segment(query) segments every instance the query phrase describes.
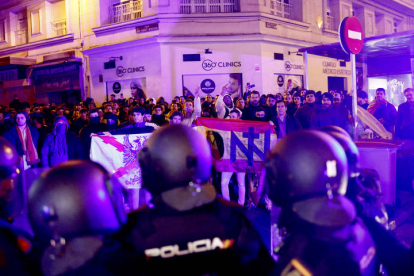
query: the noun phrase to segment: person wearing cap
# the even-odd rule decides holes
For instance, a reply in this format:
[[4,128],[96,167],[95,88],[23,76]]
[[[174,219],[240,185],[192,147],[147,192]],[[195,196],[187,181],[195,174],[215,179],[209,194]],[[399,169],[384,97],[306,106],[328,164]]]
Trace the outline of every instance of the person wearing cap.
[[301,125],[302,129],[309,129],[311,126],[311,116],[317,107],[315,103],[316,98],[315,97],[315,91],[311,90],[307,91],[305,95],[306,104],[298,108],[294,115],[295,118],[297,118]]
[[201,133],[182,125],[169,125],[156,130],[147,141],[145,147],[138,153],[138,160],[142,171],[143,187],[152,194],[154,207],[144,206],[136,212],[128,214],[128,221],[122,234],[124,244],[128,244],[133,248],[135,264],[127,269],[131,274],[162,275],[267,275],[273,267],[274,263],[256,231],[245,216],[242,207],[217,197],[214,186],[209,182],[212,163],[211,149],[206,139]]
[[268,194],[274,205],[281,208],[281,213],[277,223],[279,228],[285,228],[289,235],[273,251],[279,256],[278,267],[273,275],[377,275],[376,248],[372,238],[363,222],[357,216],[355,206],[346,196],[348,177],[348,167],[346,155],[340,144],[327,134],[319,131],[311,130],[302,130],[291,133],[281,140],[269,153],[265,161],[265,174],[263,178]]
[[101,123],[107,124],[108,128],[109,131],[114,130],[118,128],[118,117],[117,115],[112,113],[113,112],[106,112],[103,117],[101,121],[103,122]]
[[[232,94],[228,94],[227,90],[223,89],[216,102],[215,107],[217,114],[217,118],[222,119],[228,118],[230,112],[234,107],[233,101],[231,95]],[[211,99],[211,97],[209,94],[208,97],[209,95]]]

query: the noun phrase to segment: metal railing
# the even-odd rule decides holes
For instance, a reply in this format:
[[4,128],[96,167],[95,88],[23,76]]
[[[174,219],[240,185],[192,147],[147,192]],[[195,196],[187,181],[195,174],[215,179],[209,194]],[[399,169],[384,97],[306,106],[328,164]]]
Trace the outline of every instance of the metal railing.
[[206,13],[232,13],[240,11],[239,6],[239,0],[179,0],[179,13],[183,14]]
[[15,33],[15,44],[18,45],[24,44],[27,43],[27,30],[26,28],[24,29],[16,30]]
[[58,36],[65,35],[67,33],[66,26],[66,19],[61,20],[52,22],[51,23],[53,32],[53,36]]
[[137,1],[135,0],[126,3],[116,4],[112,5],[109,9],[109,15],[111,23],[117,23],[126,21],[142,17],[142,1],[140,0]]
[[282,0],[271,0],[270,3],[270,11],[272,15],[274,15],[285,18],[290,19],[291,19],[291,17],[293,6],[290,4],[284,3],[280,1]]
[[335,27],[334,21],[334,17],[329,15],[327,15],[326,20],[326,29],[328,30],[337,31],[337,29]]

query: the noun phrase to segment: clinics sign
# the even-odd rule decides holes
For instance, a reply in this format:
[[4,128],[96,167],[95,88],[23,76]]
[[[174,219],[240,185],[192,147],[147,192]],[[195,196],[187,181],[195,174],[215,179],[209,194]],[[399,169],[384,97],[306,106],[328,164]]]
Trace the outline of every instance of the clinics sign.
[[125,68],[122,66],[118,66],[116,69],[116,73],[118,77],[121,77],[125,75],[126,74],[134,73],[139,72],[143,72],[145,71],[145,67],[144,66],[140,66],[134,67]]
[[241,67],[242,65],[240,61],[232,62],[234,61],[229,62],[219,61],[213,61],[209,59],[207,59],[202,62],[202,67],[205,71],[209,71],[217,67],[221,68],[236,67]]

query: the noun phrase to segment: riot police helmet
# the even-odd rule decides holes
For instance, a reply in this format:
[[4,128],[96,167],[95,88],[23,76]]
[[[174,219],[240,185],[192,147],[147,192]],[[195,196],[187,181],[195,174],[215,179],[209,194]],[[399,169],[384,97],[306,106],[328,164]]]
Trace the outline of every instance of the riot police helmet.
[[13,145],[7,140],[1,137],[0,138],[0,219],[12,219],[18,215],[23,210],[24,204],[24,193],[22,177],[21,159]]
[[43,242],[61,238],[69,239],[89,235],[104,235],[116,232],[127,221],[123,205],[123,189],[121,184],[100,165],[91,161],[73,160],[55,167],[40,176],[30,189],[28,198],[30,223],[37,237]]
[[[356,177],[358,174],[359,170],[358,166],[359,160],[359,151],[357,147],[348,134],[344,130],[342,131],[336,131],[336,129],[342,129],[338,127],[332,126],[332,127],[336,128],[334,129],[325,128],[327,129],[322,129],[320,130],[328,134],[334,138],[343,148],[345,152],[347,157],[349,173],[349,177]],[[343,133],[345,132],[346,134]]]
[[142,170],[143,185],[153,196],[157,196],[163,192],[174,188],[188,185],[192,183],[200,184],[205,183],[209,180],[211,171],[212,161],[211,149],[205,137],[199,132],[188,127],[180,125],[168,125],[155,131],[146,142],[146,146],[138,153],[138,158],[140,166]]
[[312,130],[301,130],[289,134],[280,140],[276,146],[269,152],[265,162],[265,175],[264,179],[267,184],[269,196],[275,205],[284,207],[295,202],[318,196],[327,196],[342,195],[346,194],[348,169],[346,156],[344,151],[340,144],[327,134],[320,131]]

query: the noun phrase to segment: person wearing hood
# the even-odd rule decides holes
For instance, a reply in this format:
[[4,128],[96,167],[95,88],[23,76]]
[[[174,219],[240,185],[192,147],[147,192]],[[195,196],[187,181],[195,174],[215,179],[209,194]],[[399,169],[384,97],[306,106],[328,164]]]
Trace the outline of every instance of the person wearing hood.
[[69,124],[65,116],[57,117],[53,128],[52,133],[48,134],[43,144],[41,151],[41,159],[43,167],[52,167],[65,162],[72,159],[82,159],[82,150],[80,142],[75,133],[69,132]]
[[228,93],[227,90],[223,89],[222,93],[219,96],[215,105],[217,114],[217,118],[223,119],[228,117],[231,109],[232,110],[234,108],[233,101],[230,94],[226,94]]
[[103,123],[107,125],[109,131],[114,130],[118,128],[118,116],[114,114],[111,112],[106,112],[103,117],[102,122]]

